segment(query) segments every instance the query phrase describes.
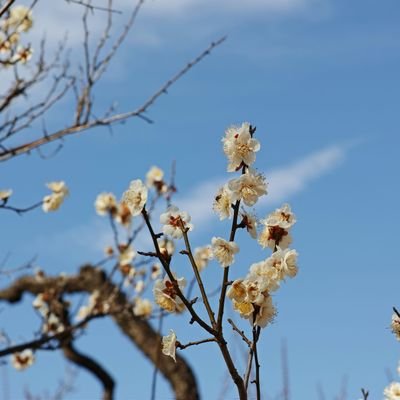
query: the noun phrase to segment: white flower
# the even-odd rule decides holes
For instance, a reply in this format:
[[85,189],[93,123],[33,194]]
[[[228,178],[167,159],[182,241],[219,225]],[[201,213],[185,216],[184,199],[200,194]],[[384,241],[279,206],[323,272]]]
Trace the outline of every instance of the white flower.
[[194,250],[194,259],[198,270],[201,271],[208,265],[209,261],[213,258],[213,254],[212,250],[210,246],[202,246],[204,247],[199,247]]
[[269,323],[271,323],[276,315],[276,310],[272,302],[272,298],[270,296],[266,296],[268,297],[265,297],[265,301],[259,308],[255,316],[251,316],[250,321],[251,323],[260,327],[263,328]]
[[239,178],[233,179],[228,182],[228,187],[232,192],[232,201],[242,200],[248,206],[253,206],[257,202],[258,198],[262,196],[267,194],[267,185],[265,181],[265,177],[261,174],[258,174],[251,170],[242,175]]
[[281,277],[281,271],[274,266],[271,260],[272,259],[268,259],[263,261],[255,263],[250,266],[250,275],[255,279],[257,278],[261,280],[264,288],[269,291],[274,291],[278,289],[280,285]]
[[4,21],[3,25],[3,29],[7,30],[11,29],[15,30],[19,32],[27,32],[33,26],[32,12],[27,6],[19,5],[14,7],[10,11],[10,16]]
[[17,370],[23,370],[27,368],[32,365],[35,360],[35,358],[32,350],[30,349],[26,349],[21,352],[17,353],[13,353],[11,356],[11,360],[13,367]]
[[157,191],[159,193],[166,193],[168,189],[167,185],[164,183],[163,179],[164,175],[164,171],[158,167],[156,166],[151,167],[151,168],[146,175],[146,183],[147,187],[151,188],[154,187]]
[[158,278],[161,275],[162,269],[160,264],[153,264],[151,268],[151,279],[154,280]]
[[213,207],[214,212],[218,214],[221,221],[222,219],[230,218],[233,212],[232,205],[232,194],[228,187],[228,185],[224,185],[224,186],[220,188],[216,195]]
[[238,245],[232,241],[229,242],[219,237],[212,237],[212,251],[214,256],[221,265],[222,267],[226,267],[230,265],[234,262],[234,254],[238,253],[239,249]]
[[39,293],[36,297],[32,303],[33,307],[39,311],[41,315],[46,316],[48,315],[49,311],[49,307],[47,302],[46,299],[48,297],[47,295],[43,293]]
[[132,217],[132,216],[131,212],[129,208],[125,203],[121,202],[117,207],[117,209],[115,213],[113,213],[113,216],[117,222],[124,226],[124,227],[129,228],[131,223]]
[[158,242],[159,248],[161,253],[166,256],[172,256],[175,251],[175,245],[173,240],[164,237],[164,238],[159,239]]
[[[166,275],[162,281],[161,279],[156,281],[153,289],[153,293],[155,297],[155,301],[160,307],[169,312],[181,312],[184,310],[185,306],[181,299],[177,296],[177,290],[172,282],[170,281],[168,276]],[[186,285],[186,281],[185,278],[180,278],[175,280],[177,280],[177,284],[180,290],[182,291]]]
[[78,320],[82,320],[86,318],[91,315],[102,314],[106,314],[110,309],[110,304],[106,301],[102,300],[100,297],[100,291],[96,290],[92,292],[89,298],[89,302],[87,306],[83,306],[79,308],[78,314],[76,318]]
[[193,225],[189,223],[191,219],[190,215],[186,212],[182,212],[175,206],[170,206],[165,213],[161,214],[160,218],[160,222],[164,225],[163,228],[163,233],[177,239],[181,238],[183,234],[182,231],[182,226],[184,229],[193,230]]
[[394,312],[392,316],[391,328],[397,339],[398,340],[400,341],[400,317]]
[[13,63],[20,62],[23,64],[27,63],[32,57],[33,53],[33,48],[29,47],[18,46],[16,52],[12,58],[11,57],[11,62]]
[[0,190],[0,201],[2,201],[4,202],[12,195],[13,191],[14,190],[8,189],[6,190]]
[[130,211],[133,216],[139,215],[142,211],[145,204],[147,200],[148,191],[146,187],[140,179],[131,181],[130,185],[127,191],[125,191],[122,198],[122,202],[126,204]]
[[109,213],[115,213],[117,210],[117,204],[116,199],[113,193],[107,193],[103,192],[97,196],[95,203],[95,207],[97,214],[103,216],[108,214]]
[[243,210],[241,213],[242,217],[242,222],[244,225],[247,231],[253,239],[257,239],[257,229],[256,231],[257,226],[257,222],[255,216]]
[[250,130],[250,125],[246,122],[239,126],[232,126],[227,129],[225,133],[225,137],[222,139],[224,152],[229,160],[228,169],[227,167],[228,172],[236,171],[244,164],[249,167],[255,160],[255,152],[259,151],[260,147],[259,142],[251,137]]
[[132,247],[128,245],[124,244],[120,244],[119,247],[120,254],[119,255],[119,265],[122,266],[129,265],[132,261],[136,255],[136,253]]
[[63,332],[65,328],[61,321],[60,320],[55,314],[51,313],[48,317],[46,321],[44,323],[42,329],[43,333],[52,335]]
[[54,211],[58,209],[63,202],[65,197],[70,193],[64,181],[54,181],[56,182],[51,182],[46,185],[53,193],[44,197],[42,207],[44,212]]
[[393,382],[385,388],[384,391],[385,400],[400,400],[400,383],[398,382]]
[[293,226],[296,222],[296,218],[291,210],[290,205],[284,203],[282,207],[275,210],[275,211],[268,215],[266,219],[261,221],[264,225],[269,226],[278,226],[283,229],[287,230]]
[[148,318],[151,315],[152,311],[152,303],[147,299],[141,299],[140,297],[135,300],[135,304],[133,310],[134,315],[140,317]]
[[176,363],[176,340],[177,338],[175,333],[171,328],[169,335],[165,336],[163,336],[162,341],[162,353],[166,355],[171,357]]
[[143,280],[138,280],[136,283],[135,287],[135,291],[139,294],[144,290],[145,286],[145,284]]

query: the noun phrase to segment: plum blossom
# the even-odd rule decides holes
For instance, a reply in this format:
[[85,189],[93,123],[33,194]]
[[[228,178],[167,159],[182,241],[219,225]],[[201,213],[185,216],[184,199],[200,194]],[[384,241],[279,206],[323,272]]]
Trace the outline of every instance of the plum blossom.
[[215,213],[219,215],[220,220],[223,220],[227,218],[230,218],[233,213],[232,204],[232,193],[229,189],[227,183],[217,191],[213,205],[213,209]]
[[238,200],[242,200],[248,206],[253,206],[257,202],[259,197],[267,194],[267,184],[263,175],[257,173],[253,170],[249,170],[244,174],[243,174],[238,178],[233,179],[228,182],[228,187],[232,193],[232,198],[233,202]]
[[254,163],[256,157],[255,153],[260,150],[260,144],[257,139],[253,139],[250,133],[250,127],[249,123],[245,122],[240,126],[232,126],[227,129],[222,140],[224,152],[228,159],[229,163],[227,169],[228,172],[232,172],[238,170],[244,163],[247,167]]
[[139,215],[142,211],[147,201],[148,192],[147,188],[140,179],[131,181],[129,188],[125,191],[122,197],[122,201],[129,209],[133,217],[134,216]]
[[163,336],[162,341],[162,353],[172,358],[176,363],[176,340],[177,338],[175,333],[171,328],[169,335],[165,336]]
[[7,189],[5,190],[0,190],[0,201],[5,202],[8,200],[11,195],[12,195],[13,191],[12,189]]
[[400,383],[398,382],[391,382],[384,390],[384,392],[385,400],[400,400]]
[[229,242],[219,237],[212,237],[212,251],[214,256],[221,265],[223,267],[227,267],[232,264],[233,264],[234,260],[234,254],[239,253],[239,247],[235,242],[231,241]]
[[65,197],[70,193],[64,181],[56,181],[48,183],[47,186],[53,193],[44,197],[42,203],[43,201],[42,207],[44,212],[55,211],[60,207],[63,202]]
[[161,214],[160,221],[163,225],[163,233],[176,239],[183,237],[182,227],[185,229],[192,230],[193,226],[190,222],[191,218],[189,214],[185,211],[181,211],[175,206],[170,206],[165,213]]
[[20,32],[26,32],[30,30],[33,24],[32,11],[27,7],[22,5],[18,5],[12,8],[11,8],[9,17],[3,21],[2,28],[7,31],[8,30],[14,30]]
[[95,207],[97,214],[103,216],[109,214],[115,214],[117,211],[117,202],[115,197],[113,193],[109,193],[103,192],[97,196],[95,203]]
[[391,327],[392,331],[396,337],[396,339],[400,341],[400,318],[398,314],[394,312],[392,316]]
[[198,270],[201,271],[207,266],[209,262],[213,257],[213,253],[210,245],[207,246],[199,247],[194,250],[194,259]]
[[139,297],[135,300],[135,304],[133,308],[133,312],[135,316],[147,318],[151,316],[152,310],[152,303],[147,299],[142,299]]
[[[153,293],[155,298],[155,302],[162,308],[167,311],[172,313],[175,312],[181,312],[184,310],[185,306],[181,299],[179,298],[177,289],[174,284],[170,281],[169,277],[166,275],[163,280],[160,279],[156,281],[153,289]],[[181,291],[186,287],[186,281],[184,277],[176,279],[176,281],[178,286]]]
[[252,238],[255,239],[257,238],[257,221],[254,215],[253,215],[249,213],[244,210],[243,209],[241,213],[242,219],[242,223]]
[[35,360],[35,357],[32,350],[30,349],[26,349],[21,352],[11,354],[11,362],[13,366],[16,370],[23,370],[27,368],[33,364]]

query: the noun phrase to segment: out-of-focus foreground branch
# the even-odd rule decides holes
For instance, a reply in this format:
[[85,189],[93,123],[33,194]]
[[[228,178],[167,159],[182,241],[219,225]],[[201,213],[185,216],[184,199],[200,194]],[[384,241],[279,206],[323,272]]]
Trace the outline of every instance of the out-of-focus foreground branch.
[[[110,305],[110,315],[120,329],[160,371],[169,382],[177,400],[194,400],[199,398],[197,383],[193,371],[184,358],[178,355],[176,357],[176,363],[169,357],[160,354],[161,350],[161,337],[147,321],[133,314],[132,307],[123,292],[107,278],[106,274],[100,269],[87,265],[82,267],[77,275],[68,276],[48,277],[24,276],[16,280],[7,287],[0,291],[0,301],[15,303],[21,301],[25,293],[36,295],[52,290],[62,295],[78,293],[92,293],[98,290],[100,298],[107,301]],[[76,351],[73,345],[73,340],[64,342],[60,338],[61,348],[67,357],[81,367],[85,366],[93,371],[93,367],[88,360],[94,361]],[[113,388],[113,383],[105,370],[102,376],[96,375],[104,387],[103,398],[108,399],[113,397],[106,397],[106,391]]]

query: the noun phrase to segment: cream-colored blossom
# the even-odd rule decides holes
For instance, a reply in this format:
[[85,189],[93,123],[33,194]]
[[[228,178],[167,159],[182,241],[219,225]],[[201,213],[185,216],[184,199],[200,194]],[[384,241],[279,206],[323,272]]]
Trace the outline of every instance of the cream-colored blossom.
[[158,242],[159,248],[161,253],[165,256],[171,256],[174,254],[175,250],[175,245],[174,241],[168,238],[164,237],[158,240]]
[[232,126],[227,129],[222,140],[224,152],[228,159],[229,163],[227,169],[229,173],[238,170],[244,163],[247,167],[254,163],[256,157],[255,154],[260,148],[260,143],[255,139],[251,137],[250,130],[250,126],[246,121],[240,126]]
[[79,308],[78,314],[76,318],[78,320],[82,320],[86,318],[91,315],[106,314],[110,309],[110,305],[106,300],[101,299],[99,290],[94,290],[89,298],[88,306],[83,306]]
[[44,323],[42,329],[43,333],[50,335],[52,335],[60,333],[64,331],[65,330],[65,326],[55,314],[51,313],[52,314],[49,314]]
[[166,193],[168,189],[168,187],[163,180],[164,176],[164,171],[158,167],[156,166],[152,166],[146,175],[146,183],[147,187],[151,188],[155,188],[158,193]]
[[234,263],[234,254],[238,253],[239,249],[238,245],[232,241],[229,242],[219,237],[212,237],[212,251],[214,256],[221,265],[222,267],[226,267]]
[[65,198],[69,193],[69,191],[64,181],[54,181],[56,182],[51,182],[46,185],[53,193],[44,197],[42,203],[42,207],[43,211],[47,212],[52,211],[56,211],[60,207],[63,202]]
[[232,201],[242,200],[248,206],[253,206],[257,202],[259,197],[267,194],[267,184],[265,178],[262,174],[255,173],[253,170],[249,170],[238,178],[233,179],[228,182],[228,187],[232,193]]
[[7,31],[8,30],[14,30],[20,32],[26,32],[30,30],[33,24],[32,11],[27,7],[23,5],[18,5],[11,8],[9,18],[5,19],[2,25],[2,28]]
[[230,218],[233,213],[232,204],[232,194],[228,187],[227,183],[217,191],[213,205],[213,209],[215,213],[219,215],[220,220],[227,219],[225,218]]
[[293,226],[296,222],[296,218],[294,214],[291,210],[290,205],[285,203],[282,207],[275,210],[275,211],[268,215],[266,219],[261,221],[264,225],[269,226],[278,226],[283,229],[287,230]]
[[137,294],[138,292],[138,294],[142,293],[145,288],[145,282],[142,280],[138,280],[135,285],[135,290]]
[[0,190],[0,201],[2,201],[4,202],[12,195],[13,191],[12,189],[8,189],[4,190]]
[[[184,310],[185,306],[181,299],[178,297],[177,290],[174,284],[170,281],[168,275],[162,280],[160,279],[156,281],[153,289],[153,293],[155,298],[155,302],[162,308],[167,311],[172,313],[175,312],[181,312]],[[176,279],[178,287],[182,291],[186,285],[186,281],[184,277]]]
[[115,197],[113,193],[109,193],[103,192],[97,196],[95,203],[95,207],[97,214],[102,216],[106,215],[110,213],[112,214],[116,213],[117,209],[117,202]]
[[190,222],[191,218],[189,214],[185,211],[181,211],[175,206],[170,206],[165,213],[161,214],[160,221],[163,225],[163,233],[177,239],[181,238],[183,235],[182,230],[182,226],[184,230],[185,229],[192,230],[193,226]]
[[255,263],[250,266],[250,275],[255,279],[261,279],[264,289],[270,291],[275,291],[280,287],[280,283],[282,274],[280,269],[275,268],[271,260],[269,259],[263,261]]
[[148,192],[147,188],[140,179],[131,181],[130,185],[127,191],[125,191],[122,198],[122,202],[126,204],[130,211],[133,216],[139,215],[142,211],[147,201]]
[[48,304],[46,300],[48,296],[47,295],[43,293],[39,293],[36,297],[32,303],[33,307],[38,310],[41,315],[43,316],[47,316],[49,312],[49,308]]
[[151,279],[154,280],[158,278],[161,274],[162,270],[161,265],[157,263],[158,264],[153,264],[151,268]]
[[257,239],[257,221],[254,215],[249,213],[244,210],[243,209],[241,213],[242,217],[242,222],[244,225],[247,231],[253,239]]
[[292,241],[292,237],[288,231],[278,226],[265,226],[260,233],[258,238],[258,242],[263,248],[268,247],[274,251],[278,245],[280,247],[283,249],[288,248]]
[[125,244],[120,244],[119,247],[119,256],[118,260],[120,266],[129,265],[132,261],[136,255],[136,253],[132,246]]
[[270,296],[266,296],[268,297],[265,297],[265,301],[258,309],[257,313],[255,315],[255,319],[252,315],[250,319],[250,320],[252,324],[256,325],[262,328],[266,327],[267,324],[271,323],[276,315],[276,309],[273,304],[272,302],[272,298]]
[[199,247],[194,250],[194,254],[193,254],[196,265],[198,270],[201,271],[207,266],[209,262],[213,257],[213,253],[210,245],[207,246]]
[[392,331],[396,337],[396,339],[400,341],[400,317],[394,312],[392,316],[391,327]]
[[132,219],[132,215],[130,210],[128,206],[123,202],[122,202],[118,204],[117,209],[114,215],[113,215],[116,221],[125,227],[128,228],[130,227]]
[[139,297],[135,300],[135,304],[133,308],[133,312],[135,316],[147,318],[151,316],[153,307],[152,308],[152,303],[147,299],[143,299]]
[[391,382],[384,390],[384,392],[385,400],[400,400],[400,383],[398,382]]
[[23,64],[27,63],[32,57],[33,53],[33,49],[32,48],[28,46],[29,47],[18,46],[16,52],[13,56],[10,61],[15,64],[15,63],[19,62]]
[[163,336],[162,341],[162,353],[172,358],[176,363],[176,340],[177,338],[175,333],[171,328],[169,335],[165,336]]
[[35,360],[34,352],[30,349],[26,349],[21,352],[11,354],[11,362],[13,366],[16,370],[23,370],[27,368],[33,364]]

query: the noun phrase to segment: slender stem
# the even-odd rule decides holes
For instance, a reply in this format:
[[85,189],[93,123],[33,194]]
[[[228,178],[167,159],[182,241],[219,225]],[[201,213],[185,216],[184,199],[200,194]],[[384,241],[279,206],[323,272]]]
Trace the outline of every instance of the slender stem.
[[260,366],[258,358],[257,343],[259,336],[260,328],[255,326],[253,328],[253,350],[254,354],[255,368],[256,376],[254,382],[256,386],[257,400],[261,400],[260,379]]
[[26,212],[28,212],[41,206],[42,206],[43,202],[44,201],[40,201],[40,202],[34,204],[28,207],[24,208],[19,208],[11,206],[7,206],[5,203],[1,204],[0,205],[0,209],[4,209],[8,210],[13,211],[20,215]]
[[215,337],[215,330],[211,327],[202,319],[200,317],[193,308],[192,304],[189,302],[180,289],[175,277],[171,272],[169,264],[170,260],[166,259],[161,252],[158,244],[157,237],[153,229],[147,212],[145,208],[142,209],[142,215],[146,223],[146,225],[150,233],[157,256],[168,276],[175,289],[178,296],[182,301],[188,310],[191,315],[192,320],[196,322],[208,332]]
[[186,229],[182,220],[180,220],[181,227],[184,239],[186,249],[186,253],[189,258],[191,264],[195,275],[196,280],[198,284],[204,304],[206,309],[212,326],[214,329],[216,324],[215,321],[215,317],[210,305],[208,299],[201,277],[194,259]]
[[192,346],[201,344],[211,342],[216,342],[216,338],[214,337],[210,338],[209,338],[193,342],[190,342],[184,345],[180,343],[177,343],[176,347],[182,350]]
[[[226,293],[227,289],[227,285],[229,277],[229,266],[224,268],[223,281],[222,279],[221,292],[219,302],[218,314],[217,323],[217,331],[222,332],[222,324],[224,309]],[[234,241],[237,227],[237,222],[239,211],[240,204],[240,200],[237,200],[234,206],[234,212],[232,224],[229,241]]]
[[234,331],[235,331],[240,335],[242,339],[249,347],[250,348],[252,347],[252,343],[247,337],[244,333],[244,331],[239,330],[239,329],[233,321],[232,319],[228,318],[228,320],[227,320],[231,325]]

